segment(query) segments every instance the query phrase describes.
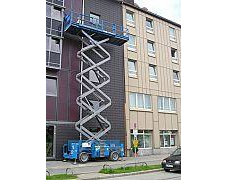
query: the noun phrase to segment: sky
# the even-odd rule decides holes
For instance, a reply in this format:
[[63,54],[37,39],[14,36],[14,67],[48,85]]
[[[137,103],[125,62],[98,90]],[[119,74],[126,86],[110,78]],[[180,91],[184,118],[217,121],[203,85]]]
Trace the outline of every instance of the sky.
[[141,7],[145,7],[150,11],[168,19],[178,23],[181,23],[181,0],[134,0],[134,2],[138,4]]

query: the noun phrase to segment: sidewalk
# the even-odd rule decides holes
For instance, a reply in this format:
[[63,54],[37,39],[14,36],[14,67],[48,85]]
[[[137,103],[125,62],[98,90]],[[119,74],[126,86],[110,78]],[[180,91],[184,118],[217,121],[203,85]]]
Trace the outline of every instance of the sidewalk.
[[[64,174],[66,173],[66,169],[69,168],[67,173],[73,173],[78,175],[79,179],[101,179],[110,177],[110,176],[110,175],[97,173],[102,169],[102,168],[104,164],[107,164],[111,166],[111,168],[116,168],[121,167],[128,163],[141,162],[145,162],[149,165],[160,164],[162,160],[163,159],[169,155],[167,154],[163,154],[165,155],[154,155],[137,157],[135,161],[135,157],[125,157],[121,160],[115,162],[106,160],[90,161],[84,164],[78,163],[74,165],[72,160],[68,162],[56,161],[47,161],[46,163],[46,167],[48,171],[49,171],[51,175],[56,174]],[[113,177],[113,175],[112,174],[111,177]]]

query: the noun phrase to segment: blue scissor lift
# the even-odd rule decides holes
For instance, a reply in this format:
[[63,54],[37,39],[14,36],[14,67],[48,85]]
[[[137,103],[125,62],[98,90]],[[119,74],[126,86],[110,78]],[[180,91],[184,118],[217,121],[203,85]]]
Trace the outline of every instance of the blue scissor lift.
[[[101,113],[103,111],[111,105],[111,100],[106,93],[101,90],[101,88],[110,82],[110,77],[100,66],[110,60],[111,56],[102,46],[103,43],[108,43],[113,45],[120,46],[129,40],[128,34],[128,30],[123,28],[123,26],[119,26],[114,23],[111,23],[100,19],[96,19],[87,15],[77,13],[70,11],[65,13],[64,22],[64,32],[70,36],[68,37],[76,37],[82,41],[83,45],[81,50],[77,52],[77,56],[81,61],[81,71],[76,75],[76,79],[81,85],[81,95],[76,99],[77,103],[80,108],[80,119],[75,123],[75,127],[81,134],[87,138],[86,140],[68,140],[67,144],[64,144],[63,149],[63,155],[64,159],[71,159],[78,160],[83,163],[88,161],[89,158],[96,158],[107,157],[111,160],[115,161],[124,156],[124,145],[118,140],[102,140],[101,137],[111,130],[111,125],[107,118],[103,117]],[[97,122],[97,126],[99,126],[95,132],[85,127],[86,123],[95,119]],[[96,54],[98,60],[90,55],[89,51]]]

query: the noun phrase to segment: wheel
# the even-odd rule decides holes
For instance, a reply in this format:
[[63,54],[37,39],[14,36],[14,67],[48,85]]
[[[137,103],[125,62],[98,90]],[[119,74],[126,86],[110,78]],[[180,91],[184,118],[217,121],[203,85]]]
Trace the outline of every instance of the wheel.
[[170,169],[163,169],[167,172],[170,172]]
[[86,163],[88,161],[89,157],[87,153],[85,152],[81,152],[79,156],[79,161],[82,163]]
[[114,151],[112,152],[111,152],[110,156],[110,160],[113,161],[117,161],[119,159],[119,155],[118,152]]

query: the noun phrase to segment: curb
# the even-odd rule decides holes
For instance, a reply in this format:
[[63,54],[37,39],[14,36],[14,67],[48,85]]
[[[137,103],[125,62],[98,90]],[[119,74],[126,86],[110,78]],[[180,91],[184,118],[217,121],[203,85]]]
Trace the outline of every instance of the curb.
[[[99,176],[101,177],[86,178],[83,178],[83,180],[92,180],[103,179],[107,179],[117,177],[129,176],[133,175],[144,174],[154,172],[158,172],[163,171],[163,168],[159,169],[149,170],[143,171],[128,173],[116,174],[112,174],[104,177]],[[100,175],[103,175],[101,172]],[[78,178],[80,179],[79,176]],[[105,175],[107,175],[106,173]]]

